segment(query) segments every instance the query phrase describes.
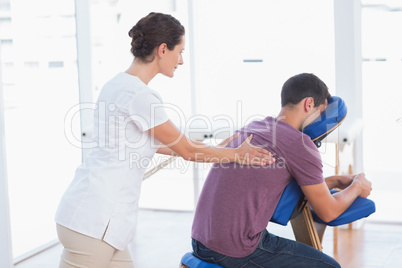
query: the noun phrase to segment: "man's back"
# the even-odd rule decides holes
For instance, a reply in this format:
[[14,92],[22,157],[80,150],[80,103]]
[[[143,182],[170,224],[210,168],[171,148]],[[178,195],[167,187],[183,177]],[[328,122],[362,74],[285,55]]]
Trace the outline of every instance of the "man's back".
[[275,164],[264,166],[243,166],[235,163],[215,164],[209,173],[199,200],[193,224],[192,237],[211,249],[224,255],[239,258],[247,256],[255,250],[260,240],[261,233],[266,227],[272,215],[284,189],[289,182],[294,177],[300,185],[318,184],[323,182],[321,157],[310,138],[285,122],[268,117],[263,120],[253,122],[241,129],[239,138],[230,143],[227,147],[236,147],[253,133],[252,143],[263,147],[273,153],[276,159]]

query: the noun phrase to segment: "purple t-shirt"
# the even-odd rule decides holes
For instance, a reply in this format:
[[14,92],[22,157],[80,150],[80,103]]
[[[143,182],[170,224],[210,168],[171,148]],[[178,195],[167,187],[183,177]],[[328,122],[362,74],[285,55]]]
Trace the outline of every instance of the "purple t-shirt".
[[224,255],[238,258],[247,256],[254,252],[258,245],[262,231],[266,228],[284,189],[293,177],[299,185],[312,185],[324,182],[321,157],[316,147],[309,137],[286,123],[271,117],[268,117],[260,121],[254,121],[240,130],[240,137],[231,142],[227,147],[238,147],[250,134],[254,136],[251,143],[269,150],[276,157],[276,161],[273,165],[259,166],[249,166],[233,163],[215,164],[211,169],[204,186],[198,202],[192,229],[192,237],[200,242],[210,249]]

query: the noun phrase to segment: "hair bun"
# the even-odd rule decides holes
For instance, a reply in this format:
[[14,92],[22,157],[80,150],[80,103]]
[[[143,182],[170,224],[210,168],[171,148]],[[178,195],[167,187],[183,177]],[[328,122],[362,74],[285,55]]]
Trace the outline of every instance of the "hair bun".
[[184,28],[179,21],[170,15],[159,13],[150,13],[149,15],[139,20],[135,26],[127,34],[132,38],[131,45],[131,51],[134,56],[135,57],[145,62],[151,62],[154,57],[154,51],[161,43],[166,43],[169,50],[173,50],[174,47],[182,41],[182,37],[184,34]]
[[131,46],[131,52],[135,55],[141,55],[139,56],[145,55],[149,55],[151,50],[150,45],[145,38],[145,36],[143,32],[136,26],[135,26],[129,31],[129,35],[132,39]]

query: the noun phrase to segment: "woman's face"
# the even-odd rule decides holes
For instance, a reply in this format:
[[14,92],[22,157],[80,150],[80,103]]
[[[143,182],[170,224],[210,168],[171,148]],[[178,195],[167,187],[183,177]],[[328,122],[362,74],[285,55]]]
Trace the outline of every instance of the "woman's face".
[[183,64],[183,59],[182,54],[184,50],[185,43],[185,39],[183,35],[181,43],[175,46],[173,50],[166,49],[163,56],[160,61],[160,72],[164,75],[169,77],[173,77],[175,71],[178,67],[178,66]]

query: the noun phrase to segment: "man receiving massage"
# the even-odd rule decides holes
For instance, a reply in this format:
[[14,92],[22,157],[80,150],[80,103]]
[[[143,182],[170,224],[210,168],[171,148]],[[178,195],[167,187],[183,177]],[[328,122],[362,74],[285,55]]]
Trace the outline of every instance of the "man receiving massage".
[[[232,268],[245,267],[341,267],[334,259],[311,247],[298,242],[275,236],[267,231],[266,228],[284,189],[293,178],[297,181],[311,206],[321,219],[328,222],[336,218],[346,210],[358,196],[367,197],[371,191],[371,183],[366,179],[364,174],[323,177],[322,162],[319,152],[309,137],[301,132],[303,128],[316,119],[326,108],[328,101],[331,97],[324,82],[312,74],[303,73],[292,77],[283,84],[281,95],[282,107],[277,117],[267,117],[263,120],[253,122],[239,130],[240,136],[227,146],[238,147],[249,135],[253,133],[253,144],[264,148],[272,152],[277,161],[273,165],[261,166],[246,166],[235,163],[214,164],[208,176],[198,202],[192,229],[192,245],[195,256],[205,261]],[[332,195],[329,189],[339,188],[344,190]]]

